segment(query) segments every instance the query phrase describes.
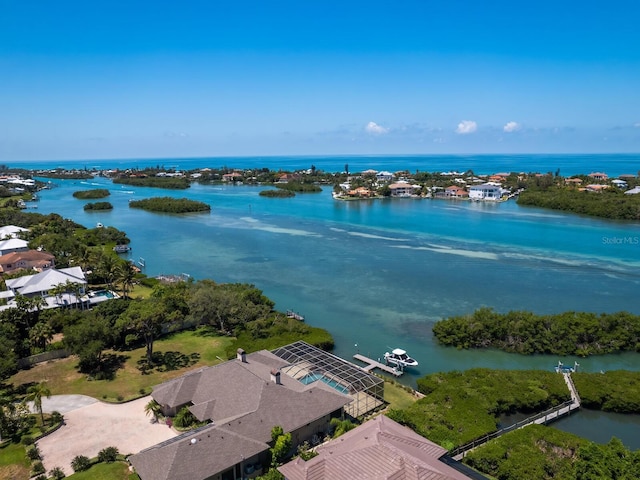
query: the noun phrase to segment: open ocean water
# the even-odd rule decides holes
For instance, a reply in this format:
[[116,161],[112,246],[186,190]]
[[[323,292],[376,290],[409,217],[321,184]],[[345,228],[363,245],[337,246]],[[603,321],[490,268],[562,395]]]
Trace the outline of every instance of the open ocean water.
[[[307,194],[284,200],[260,197],[261,186],[203,186],[196,184],[184,192],[114,185],[109,180],[98,178],[88,181],[52,181],[53,189],[41,192],[38,213],[55,212],[92,228],[97,222],[124,230],[132,241],[131,259],[145,258],[147,275],[187,273],[196,279],[209,278],[219,282],[246,282],[254,284],[274,300],[279,310],[293,309],[305,315],[310,324],[328,329],[336,340],[336,354],[348,359],[357,352],[376,358],[391,348],[403,347],[421,363],[402,380],[409,383],[430,372],[478,367],[528,369],[550,369],[560,360],[568,364],[578,359],[583,370],[640,369],[640,356],[636,353],[575,359],[546,356],[521,356],[494,351],[464,351],[438,346],[430,332],[434,322],[443,317],[469,313],[484,305],[503,311],[522,309],[544,314],[569,310],[608,312],[624,310],[640,315],[640,223],[616,222],[515,205],[514,201],[496,204],[437,200],[397,199],[345,202],[332,200],[330,187],[319,194]],[[68,161],[16,163],[10,167],[41,168],[120,168],[162,165],[186,170],[208,167],[263,168],[291,170],[315,166],[326,171],[359,170],[460,171],[471,170],[480,174],[504,171],[558,171],[563,175],[603,171],[612,176],[640,171],[640,155],[484,155],[478,156],[330,157],[292,157]],[[128,200],[154,196],[186,197],[211,204],[211,213],[182,216],[161,215],[128,208]],[[73,191],[100,187],[109,188],[114,211],[87,213],[82,208],[85,202],[72,197]]]

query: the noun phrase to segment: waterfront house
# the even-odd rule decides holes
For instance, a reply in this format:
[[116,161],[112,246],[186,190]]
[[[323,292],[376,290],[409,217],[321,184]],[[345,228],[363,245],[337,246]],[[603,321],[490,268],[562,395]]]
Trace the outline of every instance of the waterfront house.
[[418,185],[411,184],[407,182],[397,182],[389,185],[392,197],[408,197],[415,196],[421,187]]
[[591,184],[586,186],[586,191],[600,193],[604,190],[610,187],[607,186],[609,185],[595,184]]
[[[272,427],[279,426],[292,435],[293,450],[304,441],[316,443],[327,434],[331,418],[342,418],[345,414],[345,406],[358,405],[363,414],[382,405],[383,386],[377,387],[381,381],[352,364],[303,342],[297,342],[271,352],[265,350],[247,354],[240,348],[234,360],[194,371],[155,387],[152,393],[153,399],[160,404],[163,414],[173,416],[185,407],[200,421],[210,424],[150,448],[130,457],[131,463],[142,480],[231,480],[254,477],[262,473],[262,466],[268,462]],[[355,384],[362,385],[368,381],[382,391],[359,390]],[[376,401],[363,403],[364,397],[369,397]],[[358,378],[352,384],[348,374]],[[335,369],[330,368],[333,362],[337,365]]]
[[484,200],[495,201],[500,200],[501,196],[502,190],[501,186],[494,183],[489,182],[479,185],[475,185],[470,187],[469,192],[469,198],[472,200]]
[[361,480],[412,479],[447,480],[466,480],[470,478],[441,460],[447,450],[383,415],[379,415],[356,428],[316,448],[317,456],[305,461],[299,457],[279,467],[278,470],[284,475],[286,480],[331,480],[338,479]]
[[[0,296],[8,301],[3,309],[16,307],[15,296],[20,295],[32,298],[41,297],[46,303],[45,308],[54,308],[85,303],[88,299],[84,297],[87,281],[80,266],[60,269],[51,268],[36,274],[5,280],[7,290]],[[53,291],[60,285],[78,285],[78,292],[68,291],[57,294]]]
[[35,270],[39,272],[51,268],[55,267],[55,256],[46,252],[34,250],[28,250],[21,252],[13,252],[0,256],[0,273],[11,273],[20,270]]
[[5,255],[9,253],[16,252],[24,252],[29,250],[28,242],[24,240],[16,238],[7,238],[7,239],[0,241],[0,255]]
[[11,225],[0,227],[0,240],[12,238],[17,238],[23,232],[29,231],[28,229],[17,226]]
[[376,178],[378,182],[388,182],[392,180],[394,175],[390,172],[386,171],[381,171],[376,173]]
[[592,178],[595,180],[604,181],[608,180],[608,176],[606,173],[600,172],[592,172],[588,175],[591,179]]
[[444,192],[444,196],[447,198],[468,198],[469,194],[465,189],[455,185],[446,188]]

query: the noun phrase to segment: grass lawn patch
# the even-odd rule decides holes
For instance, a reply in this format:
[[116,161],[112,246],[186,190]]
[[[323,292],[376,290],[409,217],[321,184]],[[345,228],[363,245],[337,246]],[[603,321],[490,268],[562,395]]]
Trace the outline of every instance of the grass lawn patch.
[[406,387],[393,380],[387,380],[385,377],[384,392],[384,400],[389,404],[389,408],[396,409],[405,409],[409,407],[419,399],[408,391]]
[[129,470],[128,465],[124,462],[113,462],[111,463],[99,463],[82,472],[75,473],[64,478],[72,480],[130,480],[139,479],[138,475],[132,474]]
[[8,443],[0,448],[0,478],[6,479],[25,480],[29,479],[30,475],[30,462],[26,456],[26,450],[23,445],[14,443]]
[[[220,358],[225,358],[225,351],[234,338],[217,336],[205,329],[198,329],[170,334],[154,342],[154,350],[159,357],[173,364],[161,364],[143,373],[138,362],[145,357],[145,347],[129,351],[119,352],[110,351],[105,353],[124,357],[122,365],[115,373],[115,378],[111,380],[89,380],[86,374],[79,373],[77,369],[77,356],[56,360],[38,365],[28,370],[20,371],[9,380],[15,386],[46,381],[52,395],[67,394],[78,394],[87,395],[100,400],[115,402],[134,399],[150,392],[153,386],[181,375],[189,370],[220,363]],[[188,358],[186,362],[180,361],[184,357]]]

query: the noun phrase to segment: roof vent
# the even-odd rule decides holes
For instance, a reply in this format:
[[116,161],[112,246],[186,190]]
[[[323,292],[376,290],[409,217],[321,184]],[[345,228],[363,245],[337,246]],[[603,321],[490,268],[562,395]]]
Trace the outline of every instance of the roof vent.
[[281,373],[280,371],[276,369],[272,369],[270,373],[271,373],[271,381],[278,385],[281,385]]
[[238,348],[237,351],[237,359],[241,361],[243,363],[247,363],[246,358],[246,353],[242,348]]

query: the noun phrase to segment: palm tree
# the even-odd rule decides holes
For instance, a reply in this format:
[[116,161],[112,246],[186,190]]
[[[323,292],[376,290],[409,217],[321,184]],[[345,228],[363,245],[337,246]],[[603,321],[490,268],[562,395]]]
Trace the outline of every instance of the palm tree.
[[31,328],[29,332],[29,337],[31,341],[33,346],[40,349],[45,350],[48,343],[53,339],[54,331],[50,324],[45,321],[40,321]]
[[123,261],[118,264],[116,272],[116,278],[117,282],[121,285],[123,296],[128,299],[128,292],[130,291],[134,284],[136,273],[131,262]]
[[107,282],[108,288],[111,289],[114,279],[116,271],[117,265],[117,259],[113,255],[107,254],[101,256],[99,263],[98,268],[100,272],[103,277]]
[[35,409],[39,412],[41,416],[42,424],[44,427],[44,417],[42,407],[42,397],[50,398],[51,393],[45,382],[41,382],[37,384],[30,386],[27,390],[27,394],[24,400],[32,402]]
[[163,412],[161,406],[156,400],[152,399],[145,406],[145,413],[147,416],[151,414],[153,415],[154,419],[158,420],[159,415]]

